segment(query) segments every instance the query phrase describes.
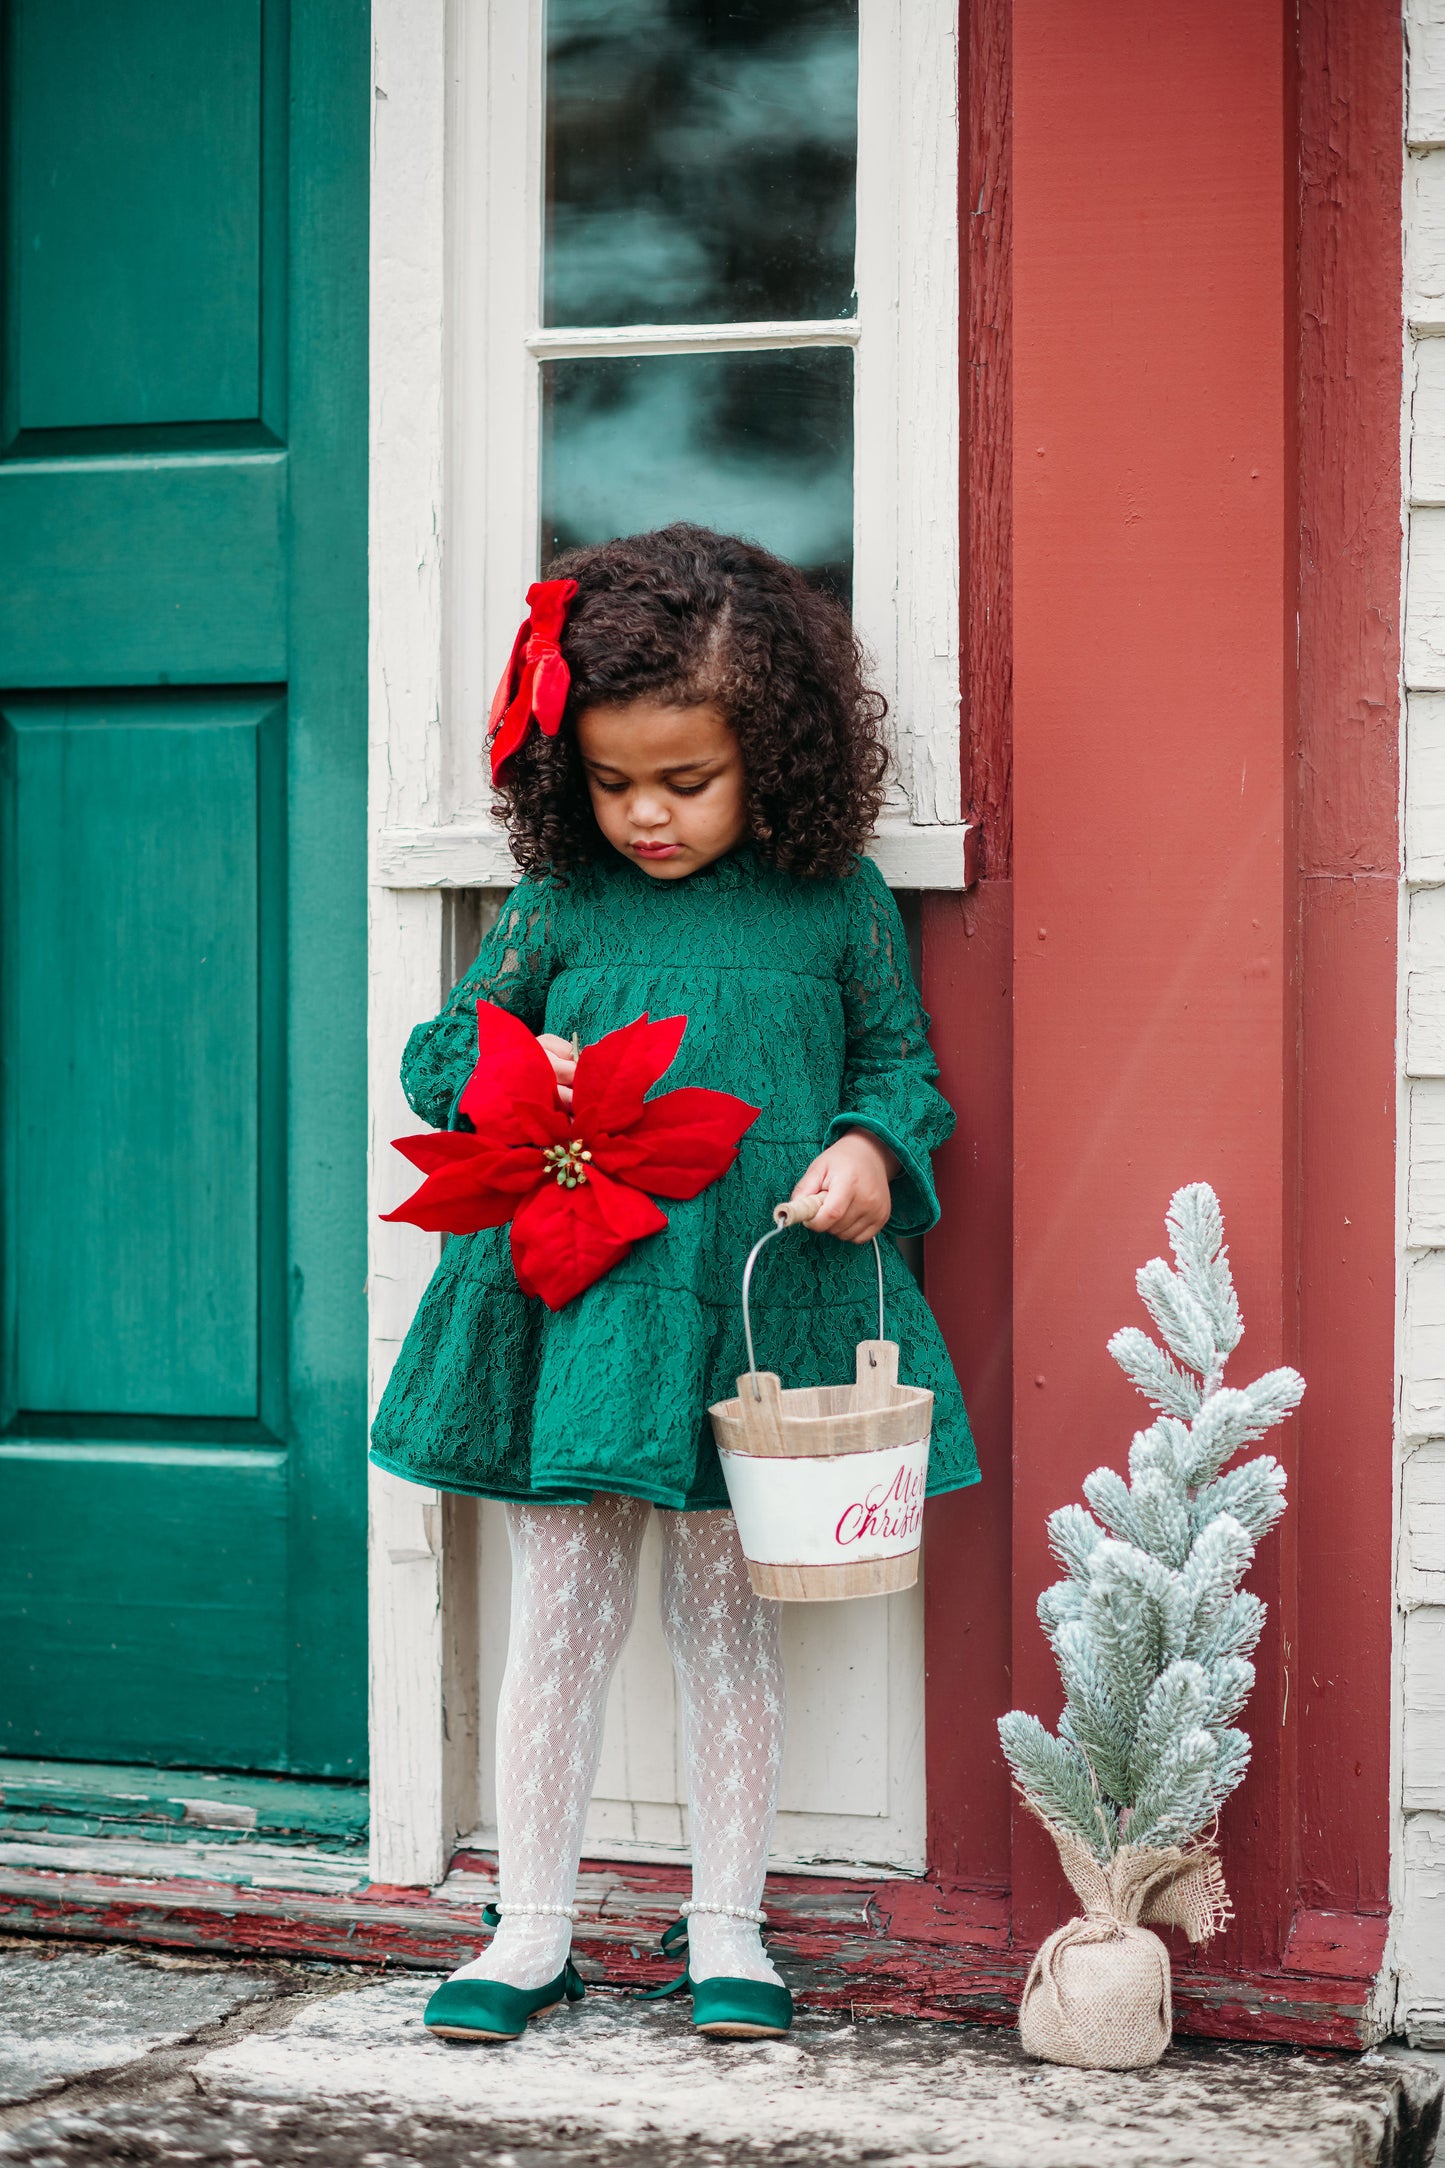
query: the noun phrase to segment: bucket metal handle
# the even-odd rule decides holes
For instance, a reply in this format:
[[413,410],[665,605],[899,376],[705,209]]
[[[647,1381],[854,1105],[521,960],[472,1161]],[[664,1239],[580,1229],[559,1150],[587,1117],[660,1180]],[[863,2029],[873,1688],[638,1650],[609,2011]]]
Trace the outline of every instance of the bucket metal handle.
[[[745,1264],[742,1279],[742,1304],[746,1347],[754,1400],[761,1400],[749,1307],[750,1284],[756,1261],[764,1247],[790,1226],[811,1223],[823,1203],[822,1195],[816,1193],[777,1204],[773,1212],[774,1227],[752,1247]],[[878,1340],[885,1340],[884,1282],[881,1250],[876,1236],[872,1238],[877,1274],[879,1319]]]

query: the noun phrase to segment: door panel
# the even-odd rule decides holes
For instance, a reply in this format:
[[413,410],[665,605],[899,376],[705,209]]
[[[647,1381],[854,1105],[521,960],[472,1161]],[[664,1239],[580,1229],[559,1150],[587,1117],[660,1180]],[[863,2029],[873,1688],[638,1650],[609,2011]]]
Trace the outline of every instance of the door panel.
[[4,1217],[0,1429],[0,1753],[354,1775],[364,1768],[365,351],[369,24],[365,0],[136,0],[13,0],[5,16],[6,330],[0,480],[0,791],[0,1171]]
[[[272,955],[263,989],[259,870],[264,702],[178,696],[11,704],[7,715],[11,878],[5,912],[14,929],[14,985],[6,1016],[17,1159],[7,1230],[15,1295],[14,1399],[27,1417],[80,1413],[259,1420],[261,1275],[275,1282],[283,1259],[266,1255],[260,1223],[261,1022],[264,1001],[272,1043],[279,1044],[280,958]],[[77,1262],[82,1262],[90,1299],[76,1300]],[[280,839],[271,837],[269,859],[280,868]]]
[[207,0],[203,7],[175,5],[175,0],[22,0],[14,11],[9,110],[14,232],[11,296],[18,340],[18,426],[22,429],[254,418],[260,410],[262,29],[260,0]]
[[5,687],[275,681],[288,671],[289,482],[294,455],[98,456],[83,450],[63,457],[0,459],[0,645]]
[[0,1443],[0,1482],[7,1508],[0,1520],[0,1635],[6,1658],[3,1694],[5,1754],[207,1767],[273,1768],[287,1764],[288,1658],[284,1588],[288,1546],[287,1454],[280,1450],[33,1441]]

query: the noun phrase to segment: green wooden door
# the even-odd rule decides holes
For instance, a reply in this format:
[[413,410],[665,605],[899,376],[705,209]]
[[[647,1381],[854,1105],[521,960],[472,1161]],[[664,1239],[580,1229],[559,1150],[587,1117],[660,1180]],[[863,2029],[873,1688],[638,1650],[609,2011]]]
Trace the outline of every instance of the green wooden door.
[[4,1241],[0,1435],[0,1753],[355,1776],[364,1769],[364,872],[368,10],[360,0],[9,0],[4,37],[4,331],[0,466],[0,1086]]

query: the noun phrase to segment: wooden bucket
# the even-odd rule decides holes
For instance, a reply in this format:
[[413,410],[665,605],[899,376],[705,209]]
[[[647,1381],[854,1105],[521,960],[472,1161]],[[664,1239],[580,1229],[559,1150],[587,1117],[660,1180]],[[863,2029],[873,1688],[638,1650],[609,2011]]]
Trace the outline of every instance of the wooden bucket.
[[887,1594],[910,1587],[917,1579],[933,1395],[898,1382],[898,1346],[884,1337],[882,1262],[878,1247],[879,1337],[858,1343],[854,1384],[781,1390],[779,1376],[756,1369],[748,1301],[753,1266],[762,1248],[786,1227],[812,1220],[822,1200],[811,1197],[776,1207],[774,1228],[751,1251],[743,1274],[743,1311],[750,1373],[738,1380],[738,1398],[714,1404],[709,1411],[752,1588],[759,1595],[779,1600],[814,1601]]

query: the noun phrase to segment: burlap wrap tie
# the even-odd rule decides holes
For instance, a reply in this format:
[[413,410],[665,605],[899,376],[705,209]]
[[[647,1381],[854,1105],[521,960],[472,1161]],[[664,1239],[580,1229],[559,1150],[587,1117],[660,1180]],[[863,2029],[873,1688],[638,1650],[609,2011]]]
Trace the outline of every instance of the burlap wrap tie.
[[1095,1859],[1076,1838],[1045,1821],[1085,1913],[1054,1932],[1036,1954],[1025,1985],[1018,2019],[1022,2044],[1035,2057],[1075,2067],[1117,2069],[1147,2067],[1158,2061],[1169,2044],[1172,2026],[1170,1959],[1165,1945],[1143,1922],[1180,1927],[1191,1942],[1202,1942],[1221,1927],[1231,1911],[1218,1859],[1208,1845],[1163,1848],[1123,1846],[1107,1866]]

